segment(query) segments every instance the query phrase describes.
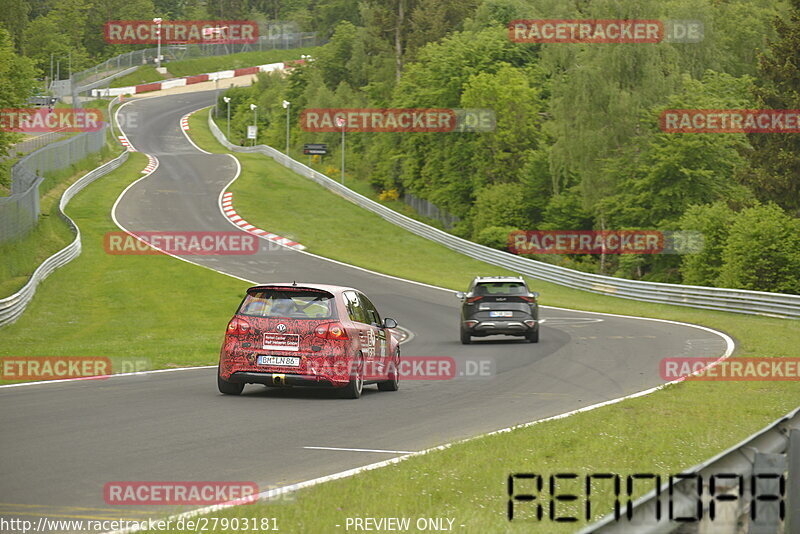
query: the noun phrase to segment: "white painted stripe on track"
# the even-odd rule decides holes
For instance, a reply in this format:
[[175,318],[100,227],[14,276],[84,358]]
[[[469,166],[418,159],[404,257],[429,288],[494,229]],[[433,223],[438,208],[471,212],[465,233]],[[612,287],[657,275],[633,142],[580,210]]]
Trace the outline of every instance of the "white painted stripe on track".
[[416,451],[389,450],[377,449],[351,448],[330,447],[320,446],[304,446],[303,449],[318,450],[343,451],[358,452],[384,453],[399,454],[411,454]]
[[27,386],[83,381],[92,380],[103,380],[134,376],[181,371],[201,370],[203,369],[216,368],[218,365],[211,365],[207,366],[184,367],[178,368],[162,369],[124,373],[117,373],[109,375],[50,380],[0,385],[0,389]]

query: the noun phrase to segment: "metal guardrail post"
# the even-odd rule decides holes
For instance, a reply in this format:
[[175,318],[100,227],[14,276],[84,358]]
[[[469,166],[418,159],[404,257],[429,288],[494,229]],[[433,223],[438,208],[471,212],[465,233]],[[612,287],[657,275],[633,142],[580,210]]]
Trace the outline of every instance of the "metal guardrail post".
[[788,473],[787,504],[787,514],[785,534],[800,534],[800,427],[790,428],[789,435],[789,446],[787,451]]

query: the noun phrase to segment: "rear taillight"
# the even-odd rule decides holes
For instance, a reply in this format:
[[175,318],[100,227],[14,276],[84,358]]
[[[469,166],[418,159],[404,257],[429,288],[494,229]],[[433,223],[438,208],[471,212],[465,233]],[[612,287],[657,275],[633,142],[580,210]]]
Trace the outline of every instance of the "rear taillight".
[[536,299],[535,297],[521,296],[520,298],[525,301],[531,303],[536,303]]
[[473,303],[478,301],[482,299],[484,297],[480,296],[475,296],[477,297],[471,297],[467,299],[466,300],[467,303]]
[[346,331],[340,322],[331,322],[318,325],[314,331],[316,336],[323,339],[344,340],[349,339]]
[[249,333],[251,327],[249,323],[241,319],[234,317],[228,325],[227,330],[228,335],[243,335]]

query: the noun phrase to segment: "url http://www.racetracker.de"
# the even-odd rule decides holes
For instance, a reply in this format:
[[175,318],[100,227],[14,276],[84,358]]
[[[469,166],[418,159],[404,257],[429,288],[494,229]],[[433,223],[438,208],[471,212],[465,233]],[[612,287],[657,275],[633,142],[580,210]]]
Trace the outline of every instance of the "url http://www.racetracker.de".
[[33,532],[105,532],[125,530],[133,531],[138,530],[142,531],[215,532],[219,531],[236,532],[275,532],[280,530],[276,518],[264,517],[217,517],[202,516],[193,518],[141,519],[57,519],[42,517],[29,519],[13,518],[0,518],[0,533],[26,534]]

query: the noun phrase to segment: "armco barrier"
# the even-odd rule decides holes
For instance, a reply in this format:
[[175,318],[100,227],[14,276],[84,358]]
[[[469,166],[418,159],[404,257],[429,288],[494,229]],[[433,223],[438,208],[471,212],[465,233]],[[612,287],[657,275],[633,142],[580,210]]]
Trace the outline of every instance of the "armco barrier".
[[[577,534],[649,534],[679,532],[685,533],[694,532],[725,534],[747,532],[751,534],[783,532],[787,534],[800,534],[800,407],[730,449],[682,473],[682,475],[699,475],[703,482],[698,491],[698,478],[686,477],[671,488],[665,483],[658,493],[654,490],[635,501],[632,516],[626,518],[626,510],[621,509],[622,518],[616,520],[613,513],[580,530]],[[756,503],[753,484],[758,495],[775,495],[779,485],[777,477],[788,473],[785,495],[785,525],[781,531],[780,509],[777,502],[769,502],[761,496]],[[709,508],[711,492],[709,485],[711,475],[729,475],[715,479],[714,495],[728,494],[728,499],[721,498],[716,504],[716,519],[712,519]],[[703,516],[696,521],[669,521],[668,516],[684,518]],[[753,506],[758,506],[755,521],[750,513]],[[659,509],[662,520],[655,520]],[[742,476],[738,479],[730,474]]]
[[185,86],[206,81],[216,81],[246,75],[252,75],[262,72],[280,71],[284,70],[293,63],[302,63],[303,60],[298,60],[291,62],[281,62],[261,65],[233,70],[229,70],[171,79],[163,81],[124,87],[97,89],[90,90],[93,97],[102,97],[117,96],[129,94],[138,94]]
[[60,214],[66,221],[75,234],[74,240],[67,246],[44,261],[34,272],[23,288],[15,294],[0,300],[0,326],[12,323],[22,314],[34,295],[38,284],[56,269],[66,264],[79,255],[81,251],[81,237],[80,230],[71,218],[67,216],[64,210],[68,203],[75,195],[92,182],[114,170],[127,160],[129,153],[127,149],[118,157],[86,174],[70,186],[62,195],[59,205]]
[[209,113],[209,125],[213,134],[221,143],[232,151],[249,153],[256,152],[266,155],[297,173],[314,181],[356,204],[379,215],[388,221],[413,233],[471,257],[534,278],[585,291],[628,299],[731,312],[789,318],[800,318],[800,295],[683,285],[631,280],[581,272],[525,258],[468,241],[398,213],[349,189],[345,186],[268,146],[243,147],[229,143]]

